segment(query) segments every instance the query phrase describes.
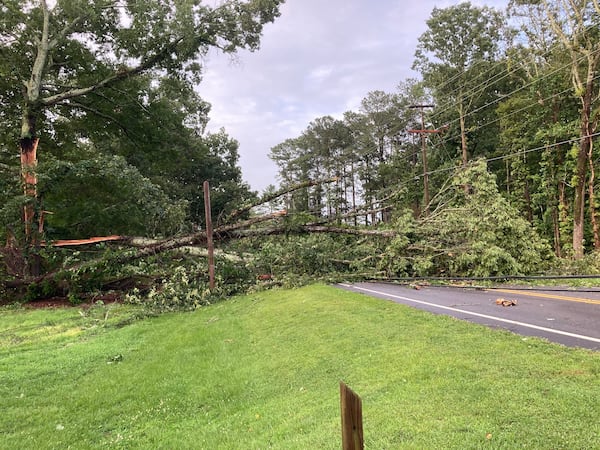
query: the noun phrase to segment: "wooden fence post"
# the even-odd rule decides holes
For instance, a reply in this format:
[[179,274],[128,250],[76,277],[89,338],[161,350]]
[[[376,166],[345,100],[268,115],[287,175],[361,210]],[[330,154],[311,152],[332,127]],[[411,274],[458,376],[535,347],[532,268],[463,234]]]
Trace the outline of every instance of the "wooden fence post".
[[362,402],[360,397],[355,393],[342,381],[340,381],[340,397],[341,411],[342,433],[342,446],[343,450],[364,450],[362,415]]
[[213,227],[211,213],[210,192],[209,181],[204,181],[203,187],[204,193],[205,215],[208,255],[209,277],[209,284],[210,290],[214,290],[215,286],[215,277],[214,254]]

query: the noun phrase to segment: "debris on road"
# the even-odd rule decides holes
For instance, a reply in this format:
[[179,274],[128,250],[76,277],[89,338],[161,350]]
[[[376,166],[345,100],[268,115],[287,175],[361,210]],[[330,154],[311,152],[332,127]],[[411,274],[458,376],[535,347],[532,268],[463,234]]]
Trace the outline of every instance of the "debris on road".
[[496,304],[504,307],[513,306],[517,306],[517,301],[515,300],[506,299],[502,298],[498,298],[497,300],[496,298]]

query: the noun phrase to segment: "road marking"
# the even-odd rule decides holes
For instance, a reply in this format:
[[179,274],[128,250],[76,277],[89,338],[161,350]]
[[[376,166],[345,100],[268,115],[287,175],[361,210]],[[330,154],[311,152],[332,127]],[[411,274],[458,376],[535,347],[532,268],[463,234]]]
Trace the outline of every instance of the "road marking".
[[499,289],[492,289],[487,291],[490,292],[494,291],[518,295],[546,298],[551,299],[569,301],[590,304],[596,304],[600,305],[600,300],[587,299],[583,298],[565,296],[525,291],[521,290]]
[[575,338],[593,342],[600,343],[600,338],[596,338],[592,337],[544,327],[522,322],[515,321],[488,315],[437,304],[405,297],[365,288],[346,284],[339,284],[342,286],[374,294],[382,295],[393,298],[441,309],[460,313],[486,319],[524,327],[546,332]]

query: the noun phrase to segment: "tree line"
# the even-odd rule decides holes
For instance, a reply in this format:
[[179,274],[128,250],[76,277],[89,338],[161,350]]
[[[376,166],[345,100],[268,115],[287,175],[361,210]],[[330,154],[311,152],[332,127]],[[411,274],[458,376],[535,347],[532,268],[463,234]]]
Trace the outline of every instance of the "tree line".
[[[287,186],[307,178],[337,177],[336,183],[299,190],[285,200],[288,209],[351,224],[391,223],[409,210],[414,219],[425,225],[440,208],[449,184],[456,183],[460,172],[476,160],[484,160],[498,190],[514,210],[515,217],[525,218],[543,240],[549,242],[556,256],[580,259],[585,253],[600,248],[597,185],[598,156],[593,152],[598,133],[600,38],[599,32],[600,8],[597,0],[544,0],[538,1],[512,0],[506,11],[464,3],[446,8],[434,8],[416,48],[413,67],[421,77],[400,81],[395,92],[373,91],[363,99],[358,111],[348,111],[340,119],[329,116],[314,119],[300,136],[286,140],[271,149],[270,157],[278,165],[281,184]],[[461,189],[473,192],[473,185],[465,182]]]
[[[434,9],[416,50],[414,66],[421,78],[400,81],[396,92],[374,91],[365,96],[358,111],[347,111],[342,118],[316,117],[301,135],[284,141],[270,151],[280,170],[281,187],[272,186],[260,197],[242,181],[238,160],[238,142],[225,131],[205,133],[211,107],[193,89],[202,77],[202,58],[211,47],[230,53],[242,48],[257,50],[263,26],[277,18],[281,0],[227,0],[214,7],[188,0],[132,2],[118,0],[35,2],[10,0],[0,3],[0,123],[5,131],[0,138],[0,236],[3,240],[0,290],[11,289],[28,298],[61,293],[75,296],[97,290],[159,292],[177,267],[195,304],[205,300],[205,263],[193,246],[204,245],[202,182],[209,179],[216,237],[225,253],[218,260],[219,286],[229,292],[255,282],[259,273],[295,283],[316,277],[429,276],[476,276],[533,273],[548,269],[552,256],[580,258],[600,245],[596,195],[597,159],[594,154],[598,113],[598,1],[513,1],[506,12],[467,3]],[[92,246],[75,252],[51,246],[54,240],[120,235],[110,246]]]

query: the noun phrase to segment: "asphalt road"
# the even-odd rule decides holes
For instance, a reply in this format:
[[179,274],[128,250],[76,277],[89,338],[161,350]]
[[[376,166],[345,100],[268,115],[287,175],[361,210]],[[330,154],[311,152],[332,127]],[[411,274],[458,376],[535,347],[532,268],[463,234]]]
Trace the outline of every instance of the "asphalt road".
[[[524,336],[536,336],[568,346],[600,350],[600,292],[592,292],[541,290],[522,290],[500,289],[482,290],[447,287],[423,287],[419,289],[388,283],[358,283],[337,285],[341,288],[392,301],[438,314],[445,314],[464,320],[496,328],[503,328]],[[503,306],[497,303],[501,300],[514,301],[517,305]]]

